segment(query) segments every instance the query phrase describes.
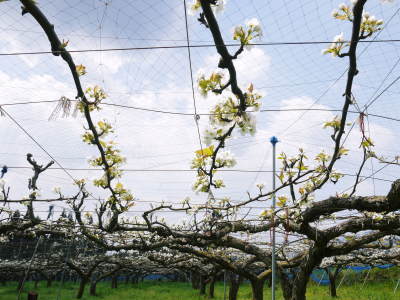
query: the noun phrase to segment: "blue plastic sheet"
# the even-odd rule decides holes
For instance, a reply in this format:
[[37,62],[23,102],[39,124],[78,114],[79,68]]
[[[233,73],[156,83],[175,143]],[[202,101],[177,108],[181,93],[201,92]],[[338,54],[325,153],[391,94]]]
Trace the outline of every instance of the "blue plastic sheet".
[[384,264],[386,265],[375,266],[381,269],[385,269],[390,268],[396,265],[392,264]]
[[348,266],[347,268],[352,270],[356,272],[359,272],[371,269],[373,267],[369,266]]
[[[361,272],[363,271],[373,269],[371,268],[376,267],[382,269],[387,269],[392,267],[396,265],[392,264],[384,264],[386,265],[367,266],[347,266],[346,268],[356,272]],[[326,276],[326,274],[319,275],[314,272],[310,275],[310,277],[311,279],[317,283],[318,283],[321,285],[329,285],[330,282],[329,279],[324,279]]]
[[293,279],[294,278],[294,274],[292,273],[288,273],[286,274],[289,279]]
[[322,275],[321,278],[315,274],[313,272],[310,277],[311,279],[317,283],[319,283],[321,285],[328,285],[330,284],[330,280],[328,279],[323,279]]

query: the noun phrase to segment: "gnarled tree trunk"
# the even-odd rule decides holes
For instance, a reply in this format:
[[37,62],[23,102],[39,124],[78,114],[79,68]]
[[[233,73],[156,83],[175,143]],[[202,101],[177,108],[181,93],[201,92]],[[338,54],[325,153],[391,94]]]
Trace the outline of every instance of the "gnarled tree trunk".
[[329,282],[330,296],[333,297],[337,297],[336,284],[336,280],[341,268],[342,267],[336,267],[335,271],[333,272],[327,268],[325,268],[325,272],[326,272],[329,278],[330,284]]
[[47,281],[46,287],[51,287],[52,285],[52,278],[47,278],[46,283]]
[[272,286],[272,273],[270,273],[266,278],[266,283],[267,287],[271,288]]
[[279,268],[278,269],[278,273],[280,281],[283,297],[285,300],[289,300],[292,298],[293,280],[290,276],[289,274],[285,273],[283,269]]
[[118,277],[117,275],[113,275],[112,277],[111,284],[111,288],[116,288],[118,287],[118,283],[117,281]]
[[23,285],[24,279],[25,274],[23,272],[19,279],[17,287],[17,291],[21,290]]
[[125,284],[128,284],[130,279],[130,275],[127,274],[125,278]]
[[229,281],[230,285],[229,290],[229,300],[237,300],[238,291],[241,283],[242,283],[243,279],[242,276],[234,274],[235,273],[229,273]]
[[263,300],[263,294],[264,280],[252,279],[254,280],[250,280],[252,289],[252,295],[253,295],[252,299],[255,300]]
[[191,271],[191,284],[193,289],[199,289],[199,274],[197,272],[193,271]]
[[78,292],[76,298],[78,299],[82,298],[86,284],[87,284],[88,280],[87,278],[81,278],[79,287]]
[[135,276],[134,274],[131,278],[131,283],[134,284],[138,284],[139,280],[139,276],[135,274]]
[[314,267],[318,266],[321,262],[323,257],[323,247],[315,247],[310,249],[307,257],[303,261],[300,265],[300,270],[296,274],[293,284],[292,296],[291,300],[306,300],[306,290],[309,279]]
[[90,295],[92,296],[96,296],[96,292],[97,282],[96,280],[92,281],[91,280],[90,289]]
[[199,289],[200,295],[205,295],[206,287],[205,279],[204,275],[200,275],[199,282]]
[[210,279],[209,285],[209,289],[208,298],[214,298],[215,284],[216,280],[216,276],[214,275],[212,275]]

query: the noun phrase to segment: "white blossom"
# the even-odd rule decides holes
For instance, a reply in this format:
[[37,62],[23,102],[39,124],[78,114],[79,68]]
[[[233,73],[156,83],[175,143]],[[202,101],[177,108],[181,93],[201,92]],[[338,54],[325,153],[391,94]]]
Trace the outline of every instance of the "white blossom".
[[233,157],[232,153],[228,150],[224,151],[220,151],[218,154],[218,159],[220,159],[225,163],[225,167],[231,167],[235,165],[236,163],[235,159]]
[[323,54],[331,53],[334,57],[338,56],[343,48],[346,46],[344,42],[344,36],[343,32],[334,37],[333,41],[327,49],[324,49],[320,52]]
[[242,32],[243,31],[243,27],[239,25],[238,25],[234,27],[234,35],[240,35]]
[[334,9],[331,14],[333,18],[334,17],[335,18],[336,17],[340,14],[339,13],[337,9]]
[[333,41],[334,43],[339,42],[343,42],[344,40],[344,34],[342,31],[340,34],[335,36]]
[[262,36],[262,29],[259,20],[255,18],[253,18],[251,19],[246,21],[246,25],[250,28],[260,36]]
[[53,191],[55,194],[60,194],[61,192],[61,188],[59,187],[55,187],[54,186]]
[[261,190],[266,186],[263,184],[256,184],[256,187]]
[[226,5],[227,1],[228,0],[218,0],[217,5],[212,7],[214,8],[213,9],[215,13],[219,13],[223,11]]

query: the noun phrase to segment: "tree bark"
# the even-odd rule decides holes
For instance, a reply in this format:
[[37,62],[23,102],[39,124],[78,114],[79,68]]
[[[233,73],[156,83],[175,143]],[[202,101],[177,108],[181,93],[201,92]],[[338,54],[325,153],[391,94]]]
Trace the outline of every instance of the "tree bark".
[[330,293],[331,297],[337,297],[336,286],[335,280],[331,281],[330,279],[330,285],[329,283],[330,289]]
[[23,273],[20,277],[17,287],[17,291],[18,291],[22,288],[24,279],[24,275]]
[[131,283],[134,284],[138,284],[139,279],[138,275],[133,275],[131,278]]
[[208,298],[214,298],[215,285],[216,279],[215,275],[213,275],[210,280],[209,287],[209,291]]
[[288,273],[287,275],[282,269],[278,268],[278,273],[280,281],[283,297],[285,300],[290,300],[292,296],[293,283],[293,279],[290,278]]
[[200,275],[199,278],[199,291],[200,295],[205,295],[206,289],[206,285],[204,275]]
[[329,282],[330,296],[333,297],[337,297],[336,282],[336,280],[341,268],[340,267],[336,267],[335,271],[333,272],[330,271],[329,268],[325,268],[325,272],[326,272],[329,278],[330,284]]
[[117,280],[118,282],[118,277],[117,275],[113,275],[112,277],[111,284],[111,288],[117,288],[118,286],[118,284]]
[[52,286],[52,280],[53,279],[49,278],[48,277],[46,287],[48,287],[48,288]]
[[92,296],[96,296],[96,293],[97,281],[92,281],[90,287],[90,295]]
[[266,279],[267,287],[271,288],[272,286],[272,273],[268,275]]
[[238,291],[241,283],[243,279],[242,278],[240,275],[237,275],[233,273],[230,273],[229,278],[230,285],[229,290],[229,300],[237,300]]
[[292,297],[293,283],[293,277],[291,277],[291,271],[290,269],[286,269],[280,268],[278,266],[278,270],[279,282],[281,286],[282,291],[283,299],[288,300],[290,300]]
[[191,284],[193,289],[199,289],[199,277],[197,272],[193,271],[191,271]]
[[252,294],[253,295],[252,300],[263,300],[263,294],[264,280],[251,280]]
[[78,292],[76,297],[77,299],[81,299],[83,295],[86,284],[88,280],[85,278],[81,278],[79,287]]
[[303,261],[300,265],[300,268],[296,275],[293,285],[292,296],[291,300],[306,300],[306,291],[308,282],[313,269],[321,263],[323,256],[323,250],[325,246],[324,244],[322,247],[315,247],[309,250],[309,254]]

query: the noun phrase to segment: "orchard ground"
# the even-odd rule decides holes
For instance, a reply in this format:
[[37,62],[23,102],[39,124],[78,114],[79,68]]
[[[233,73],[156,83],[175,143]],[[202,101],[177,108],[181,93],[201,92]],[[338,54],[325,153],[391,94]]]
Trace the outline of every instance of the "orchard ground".
[[[189,283],[175,282],[160,282],[147,281],[137,284],[126,284],[120,283],[116,289],[110,289],[110,282],[105,282],[99,283],[97,290],[98,296],[88,296],[88,287],[82,299],[85,300],[93,300],[97,299],[106,300],[128,299],[139,300],[199,300],[208,299],[207,295],[201,297],[198,290],[192,289]],[[342,285],[338,290],[338,299],[345,300],[352,300],[356,299],[365,300],[392,300],[400,298],[400,291],[398,290],[396,294],[393,293],[395,281],[394,280],[383,282],[367,282],[363,287],[362,282],[350,285]],[[317,284],[311,283],[307,291],[307,299],[312,300],[317,300],[334,299],[329,296],[328,286],[318,286]],[[56,300],[59,289],[56,281],[51,288],[46,288],[46,282],[42,281],[35,290],[39,295],[39,300]],[[12,282],[0,287],[0,300],[14,300],[17,298],[16,283]],[[67,300],[74,299],[79,285],[71,283],[65,283],[60,293],[63,300]],[[249,284],[244,283],[239,290],[239,300],[252,300],[251,288]],[[222,300],[224,293],[224,284],[220,282],[216,284],[215,297],[216,300]],[[27,290],[34,290],[32,281],[26,284],[25,292],[22,294],[21,299],[27,299]],[[270,289],[265,288],[264,293],[264,299],[270,299]],[[282,299],[280,289],[278,289],[278,299]]]

